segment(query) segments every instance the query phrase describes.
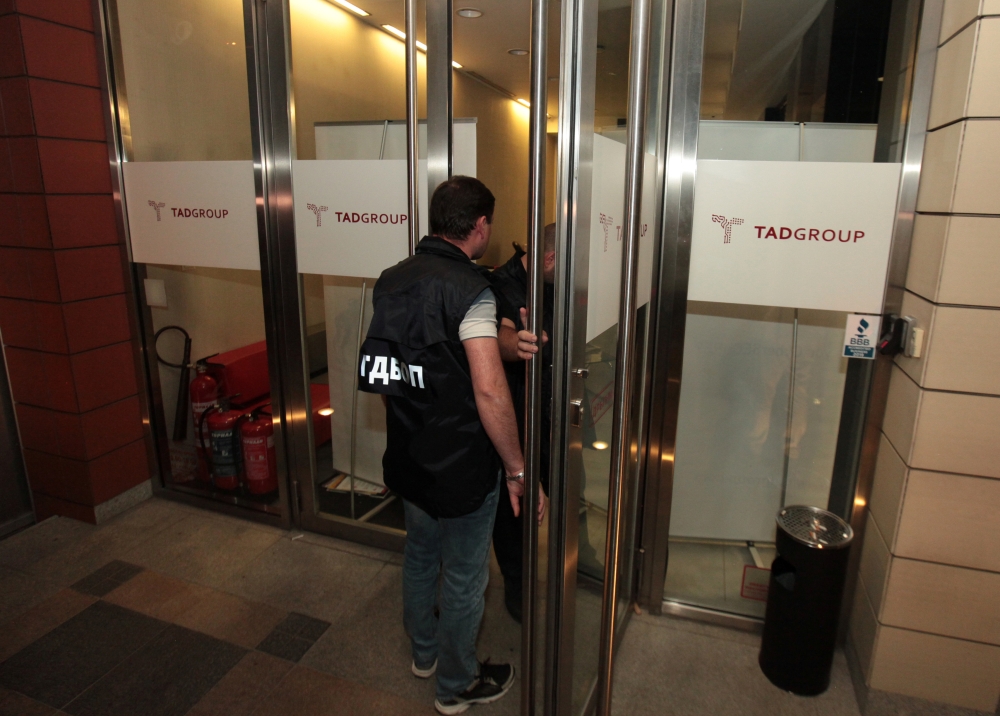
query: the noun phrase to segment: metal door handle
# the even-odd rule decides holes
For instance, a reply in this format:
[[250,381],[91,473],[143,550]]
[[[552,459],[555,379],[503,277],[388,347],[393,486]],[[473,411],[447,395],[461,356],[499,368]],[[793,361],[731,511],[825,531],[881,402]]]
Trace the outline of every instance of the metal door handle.
[[570,423],[572,427],[580,427],[582,423],[583,409],[582,400],[570,400]]

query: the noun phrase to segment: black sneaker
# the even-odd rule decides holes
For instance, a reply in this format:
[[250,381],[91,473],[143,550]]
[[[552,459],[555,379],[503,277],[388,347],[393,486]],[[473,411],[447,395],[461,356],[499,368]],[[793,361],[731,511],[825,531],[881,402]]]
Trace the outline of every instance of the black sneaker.
[[509,580],[505,580],[505,606],[509,614],[516,622],[520,624],[522,620],[522,598],[521,585],[519,581],[515,582]]
[[506,664],[491,664],[487,661],[480,663],[479,675],[476,681],[466,690],[445,701],[435,700],[435,708],[440,714],[449,715],[463,713],[475,704],[487,704],[498,700],[505,695],[514,683],[514,669],[512,665]]

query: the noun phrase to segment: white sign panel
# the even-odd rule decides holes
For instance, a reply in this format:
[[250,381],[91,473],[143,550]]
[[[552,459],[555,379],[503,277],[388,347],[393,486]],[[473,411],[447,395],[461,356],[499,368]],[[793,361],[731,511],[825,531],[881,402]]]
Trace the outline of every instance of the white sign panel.
[[850,358],[876,359],[876,348],[879,338],[880,316],[848,314],[847,319],[844,340],[843,356]]
[[[620,303],[620,297],[625,175],[625,145],[596,134],[594,138],[591,230],[586,341],[590,341],[617,323]],[[647,303],[650,295],[653,245],[652,228],[655,207],[652,199],[655,189],[655,158],[648,154],[644,163],[643,193],[640,230],[637,291],[637,307]]]
[[900,164],[698,160],[688,299],[698,301],[807,308],[864,313],[880,313],[892,232],[900,169]]
[[259,250],[253,166],[252,161],[209,161],[179,162],[128,162],[123,165],[126,201],[133,260],[142,263],[259,270]]
[[[406,160],[306,160],[293,162],[293,187],[298,267],[300,272],[307,273],[372,278],[409,255],[407,165]],[[427,232],[426,161],[420,161],[420,192],[419,213],[421,236]]]

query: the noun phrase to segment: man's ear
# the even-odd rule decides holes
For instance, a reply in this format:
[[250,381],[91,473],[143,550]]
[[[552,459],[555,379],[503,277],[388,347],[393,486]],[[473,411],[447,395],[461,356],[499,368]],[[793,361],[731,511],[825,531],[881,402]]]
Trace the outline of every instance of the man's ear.
[[543,257],[544,262],[546,265],[550,265],[554,266],[555,262],[555,252],[551,251],[545,253]]

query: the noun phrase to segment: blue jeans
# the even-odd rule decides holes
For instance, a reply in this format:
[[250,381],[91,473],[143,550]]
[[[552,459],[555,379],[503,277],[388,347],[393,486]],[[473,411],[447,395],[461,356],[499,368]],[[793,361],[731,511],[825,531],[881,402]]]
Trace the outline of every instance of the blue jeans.
[[[500,481],[478,510],[462,517],[435,519],[412,503],[404,500],[405,521],[407,533],[404,553],[403,582],[404,626],[411,639],[413,660],[419,668],[428,668],[437,660],[437,698],[446,700],[468,688],[478,676],[476,642],[482,618],[489,575],[490,543],[500,490]],[[434,609],[438,599],[439,576],[442,572],[439,608],[439,618],[435,618]]]

